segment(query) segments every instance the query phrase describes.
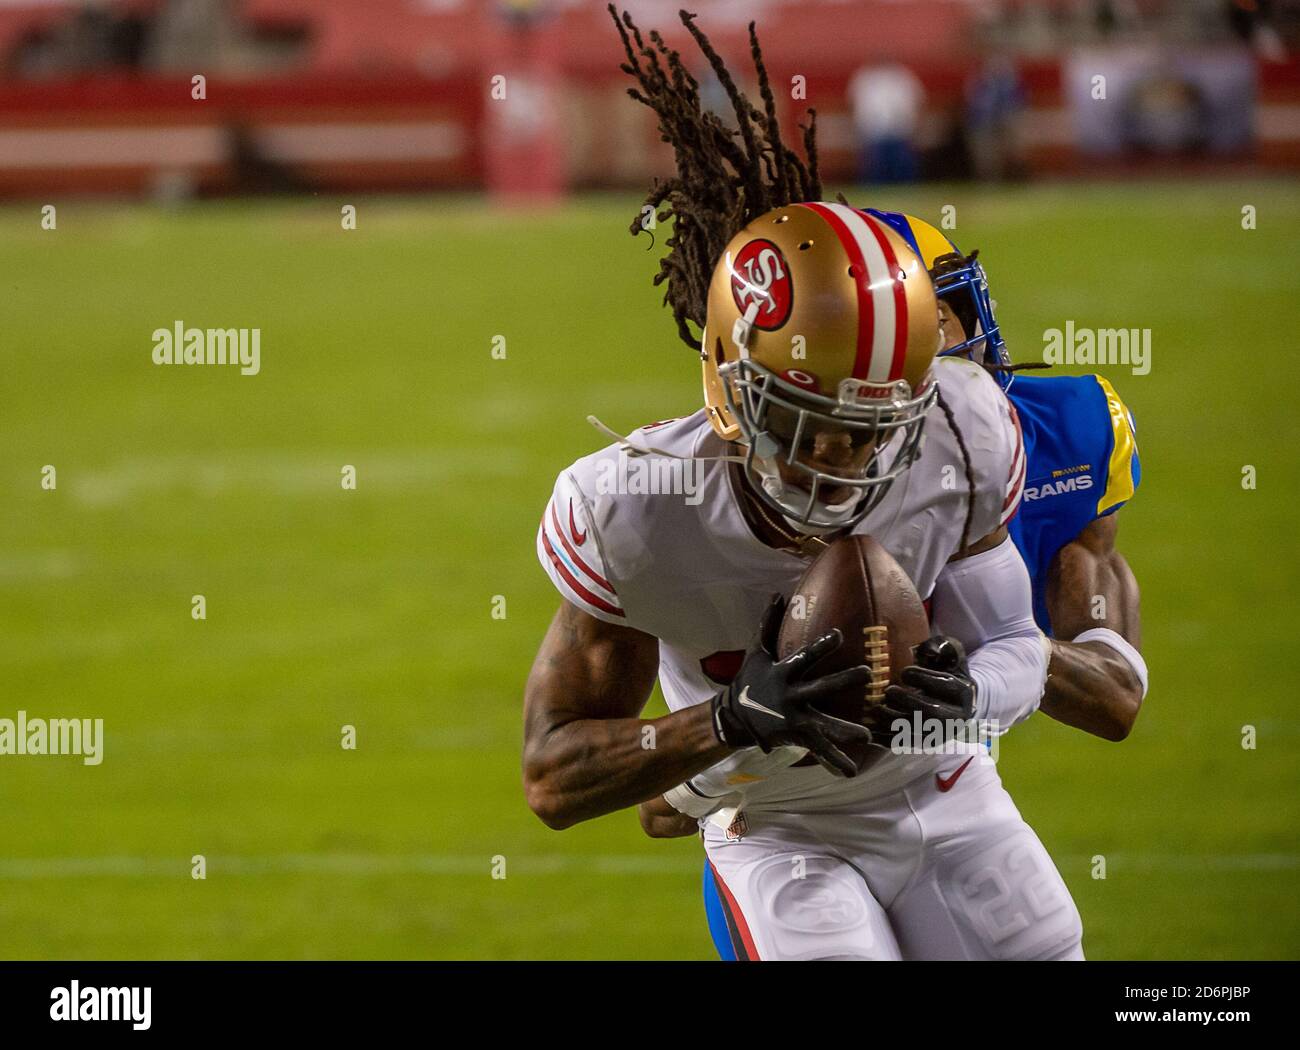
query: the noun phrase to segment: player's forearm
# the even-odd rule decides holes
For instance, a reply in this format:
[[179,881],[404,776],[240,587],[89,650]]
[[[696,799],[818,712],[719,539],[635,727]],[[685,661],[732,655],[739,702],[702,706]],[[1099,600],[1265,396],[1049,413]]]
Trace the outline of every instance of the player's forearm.
[[[1069,640],[1088,630],[1099,628],[1110,629],[1136,648],[1141,646],[1140,593],[1135,575],[1122,554],[1112,548],[1097,552],[1081,542],[1073,542],[1062,549],[1054,560],[1047,587],[1047,606],[1054,634],[1059,638]],[[1093,523],[1092,529],[1109,519]]]
[[577,719],[557,726],[525,751],[525,780],[530,808],[549,826],[558,830],[656,797],[723,758],[730,750],[716,738],[709,705],[704,703],[657,719]]
[[968,667],[976,685],[976,717],[1001,733],[1030,715],[1039,706],[1047,667],[1047,651],[1043,636],[1033,619],[1031,582],[1021,556],[1008,538],[998,546],[949,564],[937,580],[933,601],[934,629],[958,639],[970,652]]
[[1110,741],[1125,740],[1136,720],[1146,691],[1146,667],[1136,647],[1140,644],[1140,606],[1137,580],[1121,553],[1113,549],[1114,522],[1103,519],[1090,527],[1093,533],[1059,552],[1048,587],[1048,609],[1056,635],[1042,711],[1059,721]]
[[1143,698],[1142,685],[1136,672],[1124,657],[1106,644],[1094,641],[1077,643],[1054,639],[1046,690],[1041,706],[1043,712],[1061,722],[1107,740],[1120,741],[1126,738],[1135,723]]

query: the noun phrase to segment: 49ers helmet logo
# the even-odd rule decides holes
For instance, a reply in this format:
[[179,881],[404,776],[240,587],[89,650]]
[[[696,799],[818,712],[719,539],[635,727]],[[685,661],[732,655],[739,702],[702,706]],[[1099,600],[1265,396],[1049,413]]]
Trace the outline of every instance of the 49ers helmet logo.
[[777,246],[768,240],[756,239],[745,244],[736,255],[731,267],[731,290],[738,308],[743,315],[751,304],[757,304],[758,311],[753,323],[755,327],[766,330],[779,329],[789,317],[792,303],[792,288],[788,265]]

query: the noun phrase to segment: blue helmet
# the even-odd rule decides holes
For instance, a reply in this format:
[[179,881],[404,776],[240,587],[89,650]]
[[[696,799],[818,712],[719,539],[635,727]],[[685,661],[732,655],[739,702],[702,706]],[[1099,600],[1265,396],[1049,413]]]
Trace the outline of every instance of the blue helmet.
[[[937,298],[946,303],[963,325],[967,338],[963,342],[940,351],[940,356],[962,354],[977,362],[992,366],[1008,366],[1011,362],[995,314],[984,269],[975,256],[965,257],[941,231],[923,220],[903,213],[866,209],[867,213],[889,225],[907,242],[930,272]],[[1010,385],[1013,374],[1004,368],[997,367],[993,374],[1004,388]]]

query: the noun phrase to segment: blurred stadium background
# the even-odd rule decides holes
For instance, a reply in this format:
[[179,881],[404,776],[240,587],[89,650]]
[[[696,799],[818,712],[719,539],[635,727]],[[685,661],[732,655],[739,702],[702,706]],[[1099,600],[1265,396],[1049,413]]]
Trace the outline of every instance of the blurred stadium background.
[[[493,3],[476,0],[130,0],[84,3],[0,1],[0,303],[4,404],[0,420],[0,717],[103,717],[105,762],[0,756],[0,956],[26,958],[709,958],[695,840],[650,843],[626,812],[556,835],[526,811],[519,782],[521,684],[557,598],[533,557],[533,533],[556,471],[602,441],[582,420],[591,411],[621,429],[695,408],[699,374],[649,283],[658,254],[626,232],[651,177],[671,170],[647,113],[626,97],[617,38],[601,3]],[[1122,516],[1121,544],[1141,580],[1152,695],[1131,739],[1114,746],[1036,717],[1003,742],[1002,775],[1077,896],[1092,958],[1297,957],[1297,706],[1285,667],[1297,630],[1297,454],[1294,233],[1300,226],[1300,9],[1266,2],[701,1],[692,8],[735,72],[748,71],[744,23],[756,18],[773,81],[804,97],[782,98],[787,126],[817,108],[827,180],[855,201],[937,218],[952,205],[957,243],[983,252],[1013,356],[1041,358],[1043,331],[1065,325],[1152,329],[1151,374],[1103,367],[1137,416],[1144,485]],[[262,329],[262,372],[153,367],[151,331],[174,323]],[[679,46],[674,2],[627,5]],[[340,489],[341,465],[357,466],[357,491]],[[207,596],[207,621],[190,619],[192,594]],[[357,750],[339,747],[342,725],[357,726]],[[43,465],[57,466],[58,488],[40,488]]]

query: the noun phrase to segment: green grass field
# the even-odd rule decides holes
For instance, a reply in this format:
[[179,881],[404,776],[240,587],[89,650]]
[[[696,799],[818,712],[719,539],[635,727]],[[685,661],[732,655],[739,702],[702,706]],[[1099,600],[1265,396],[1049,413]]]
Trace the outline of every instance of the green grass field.
[[[698,370],[649,283],[657,254],[624,233],[636,198],[589,198],[554,212],[501,214],[462,199],[359,201],[359,229],[341,231],[338,199],[221,204],[170,212],[123,205],[60,203],[57,232],[41,231],[37,204],[0,208],[0,492],[0,717],[103,717],[107,741],[102,766],[70,758],[0,756],[0,956],[14,957],[229,958],[712,958],[699,899],[699,842],[645,840],[628,812],[555,834],[524,807],[519,774],[521,684],[558,597],[534,560],[534,531],[557,470],[604,442],[583,420],[592,411],[619,429],[692,410],[699,403]],[[1109,745],[1037,716],[1003,742],[1001,769],[1008,787],[1057,860],[1082,912],[1091,958],[1300,957],[1297,702],[1297,476],[1300,471],[1294,241],[1300,202],[1288,183],[1173,183],[906,192],[882,203],[927,215],[955,203],[959,244],[982,249],[1014,354],[1036,359],[1047,327],[1151,327],[1151,374],[1104,368],[1138,418],[1144,485],[1122,516],[1121,543],[1141,581],[1152,690],[1132,738]],[[152,365],[152,330],[174,324],[262,328],[262,373]],[[341,489],[342,465],[356,465],[357,491]],[[1258,207],[1258,229],[1241,230],[1244,204]],[[340,748],[342,725],[357,727],[357,750]],[[190,618],[194,594],[206,596],[207,621]],[[53,492],[39,485],[44,464],[58,469]],[[1242,489],[1242,466],[1257,468],[1258,488]],[[190,878],[196,854],[207,858],[207,879]],[[493,596],[506,596],[507,618],[491,618]],[[1240,746],[1245,724],[1257,727],[1257,748]],[[1090,877],[1095,855],[1107,858],[1107,879]],[[495,335],[506,337],[506,360],[490,356]]]

